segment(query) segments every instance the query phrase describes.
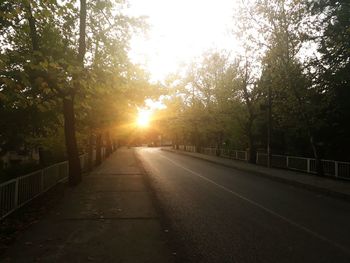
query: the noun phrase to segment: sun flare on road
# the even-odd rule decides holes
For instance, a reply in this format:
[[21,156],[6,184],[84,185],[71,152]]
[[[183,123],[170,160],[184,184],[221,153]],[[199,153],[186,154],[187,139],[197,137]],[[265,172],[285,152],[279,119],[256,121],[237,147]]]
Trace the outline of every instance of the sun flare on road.
[[143,128],[145,128],[149,126],[151,117],[151,111],[147,110],[141,110],[138,112],[137,121],[137,126]]

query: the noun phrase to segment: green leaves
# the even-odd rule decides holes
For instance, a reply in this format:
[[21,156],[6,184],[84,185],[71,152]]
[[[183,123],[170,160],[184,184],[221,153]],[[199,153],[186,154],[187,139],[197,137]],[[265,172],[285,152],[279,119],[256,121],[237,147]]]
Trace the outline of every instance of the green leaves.
[[[35,131],[27,136],[45,136],[45,132],[51,135],[50,129],[54,133],[58,126],[62,126],[62,110],[59,106],[63,98],[74,98],[78,121],[79,132],[84,132],[91,129],[102,129],[113,126],[123,111],[131,105],[142,104],[147,95],[152,96],[157,93],[157,89],[148,83],[147,74],[132,64],[129,60],[127,52],[132,33],[140,29],[142,24],[140,19],[127,17],[122,14],[121,9],[123,3],[109,0],[99,1],[88,1],[86,43],[87,52],[83,67],[78,60],[79,16],[79,6],[75,0],[58,1],[54,0],[43,1],[35,0],[16,3],[12,1],[1,1],[0,6],[0,30],[2,37],[0,41],[1,45],[0,64],[0,116],[6,115],[13,116],[13,123],[19,124],[22,119],[18,116],[24,112],[23,118],[29,120],[23,123],[23,133],[18,143],[25,143],[26,131],[35,125]],[[0,137],[0,147],[5,143],[10,142],[11,133],[16,132],[15,126],[5,125],[1,129],[6,129],[7,137]],[[33,42],[37,44],[34,49]],[[51,117],[46,118],[47,114]]]

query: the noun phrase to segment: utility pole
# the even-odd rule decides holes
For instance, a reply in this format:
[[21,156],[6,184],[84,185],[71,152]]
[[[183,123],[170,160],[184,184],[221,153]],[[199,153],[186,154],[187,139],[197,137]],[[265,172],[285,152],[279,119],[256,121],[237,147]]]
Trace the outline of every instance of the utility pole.
[[267,137],[267,167],[270,168],[271,166],[271,161],[272,157],[271,150],[271,141],[272,123],[272,108],[271,89],[271,83],[269,83],[268,88],[268,118]]

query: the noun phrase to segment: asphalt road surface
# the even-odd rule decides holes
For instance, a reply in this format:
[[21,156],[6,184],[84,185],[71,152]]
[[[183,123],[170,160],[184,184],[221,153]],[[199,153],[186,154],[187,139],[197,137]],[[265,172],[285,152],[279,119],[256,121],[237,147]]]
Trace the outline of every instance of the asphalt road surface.
[[157,148],[138,148],[136,152],[148,173],[150,184],[169,225],[169,235],[173,235],[179,245],[176,252],[180,262],[316,262],[345,262],[350,263],[350,203],[318,194],[235,169],[229,168],[179,154],[163,151]]

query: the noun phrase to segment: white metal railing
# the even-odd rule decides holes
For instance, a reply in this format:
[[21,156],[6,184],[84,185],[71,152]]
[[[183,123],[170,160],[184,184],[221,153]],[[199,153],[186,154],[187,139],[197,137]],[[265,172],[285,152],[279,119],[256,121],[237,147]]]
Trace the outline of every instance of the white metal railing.
[[[248,160],[248,152],[246,151],[241,151],[229,149],[225,148],[226,149],[219,149],[215,147],[201,147],[199,152],[207,155],[220,156],[227,158],[246,161]],[[179,145],[179,150],[181,150],[191,152],[196,152],[196,147],[194,146],[183,145]]]
[[194,146],[185,146],[185,150],[189,152],[196,152],[196,147]]
[[[271,166],[274,167],[287,169],[300,171],[315,174],[317,173],[316,168],[316,160],[312,158],[308,158],[292,156],[278,155],[271,155]],[[321,160],[323,168],[324,174],[328,176],[350,180],[350,162],[342,162],[331,160]],[[267,153],[257,153],[256,159],[256,163],[262,165],[267,165]]]
[[196,148],[195,146],[185,145],[179,145],[179,150],[191,152],[196,152]]
[[[21,207],[39,195],[45,192],[60,182],[67,180],[68,176],[68,161],[64,161],[31,173],[10,180],[0,184],[0,219],[2,219],[17,209]],[[84,154],[79,157],[82,171],[88,171],[88,154]],[[102,148],[101,154],[102,160],[106,158],[106,149]],[[93,156],[93,163],[96,159],[96,152],[94,149]]]
[[219,149],[215,147],[204,147],[206,148],[201,148],[201,153],[209,155],[213,155],[220,156],[226,158],[237,160],[246,161],[248,160],[248,152],[229,149],[225,148],[226,149]]
[[217,155],[217,149],[214,147],[202,147],[200,150],[201,153],[209,155],[215,155],[213,156]]
[[[316,168],[316,160],[312,158],[307,158],[294,156],[278,155],[272,155],[271,164],[272,167],[281,168],[300,171],[315,174],[317,173]],[[323,168],[324,174],[328,176],[350,180],[350,162],[342,162],[331,160],[321,160]],[[219,156],[232,159],[247,161],[248,159],[248,151],[241,151],[224,148],[219,150],[218,148],[214,147],[202,147],[199,152],[208,155]],[[257,152],[256,159],[256,163],[260,165],[267,165],[267,154]],[[196,147],[187,145],[179,145],[179,150],[191,152],[196,152]]]
[[37,196],[43,193],[58,183],[66,179],[68,175],[68,163],[69,162],[65,161],[37,171],[31,173],[26,175],[22,176],[16,178],[0,184],[0,219],[5,217],[17,209],[33,199]]

